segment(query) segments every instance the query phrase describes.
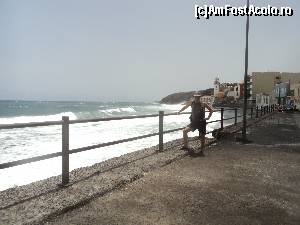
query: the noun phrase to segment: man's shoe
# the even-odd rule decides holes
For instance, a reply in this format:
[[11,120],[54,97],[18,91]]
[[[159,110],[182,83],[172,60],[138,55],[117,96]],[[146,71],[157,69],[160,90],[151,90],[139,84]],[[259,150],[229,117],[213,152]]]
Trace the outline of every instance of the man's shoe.
[[179,149],[181,150],[188,151],[190,149],[188,147],[184,146],[183,146]]
[[189,148],[188,151],[188,152],[190,155],[194,155],[195,153],[194,149],[193,148]]
[[201,157],[204,157],[205,155],[203,150],[202,150],[197,154]]

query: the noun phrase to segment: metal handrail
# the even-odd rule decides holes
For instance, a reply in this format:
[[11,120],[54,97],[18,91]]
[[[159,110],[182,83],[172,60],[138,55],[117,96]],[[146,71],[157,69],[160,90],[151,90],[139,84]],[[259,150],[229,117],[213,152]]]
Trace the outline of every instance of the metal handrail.
[[21,165],[29,163],[35,162],[52,158],[57,157],[62,155],[62,152],[54,152],[56,153],[52,153],[44,155],[34,157],[18,160],[5,163],[0,164],[0,169],[4,169],[7,168]]
[[231,118],[226,118],[222,120],[224,121],[234,119],[236,118],[234,117],[229,117]]
[[62,125],[63,121],[61,120],[57,121],[52,121],[38,122],[22,123],[6,124],[0,125],[0,130],[3,129],[12,129],[19,128],[36,127],[44,126],[57,125]]
[[[86,119],[76,120],[69,120],[69,117],[62,116],[62,120],[56,121],[37,122],[27,123],[18,123],[14,124],[0,125],[0,129],[10,129],[32,127],[55,125],[62,125],[62,152],[57,152],[39,156],[18,160],[4,163],[0,164],[0,169],[3,169],[16,166],[34,162],[48,159],[56,157],[62,156],[62,184],[67,184],[69,181],[69,155],[93,149],[109,146],[132,141],[150,137],[159,135],[159,151],[163,151],[163,134],[171,133],[182,130],[184,127],[163,131],[163,117],[166,116],[178,115],[178,113],[170,113],[164,114],[164,112],[160,110],[159,114],[155,114],[134,116],[117,117],[103,118]],[[69,149],[69,124],[85,123],[105,121],[120,120],[126,119],[147,118],[151,117],[159,117],[159,132],[148,134],[138,136],[114,141],[98,144],[88,146],[74,149]],[[235,119],[235,124],[237,123],[237,119],[244,115],[237,115],[237,108],[232,109],[230,108],[226,109],[226,111],[231,110],[235,110],[235,116],[228,118],[224,118],[224,107],[219,110],[214,110],[214,112],[221,112],[221,119],[207,122],[206,124],[221,122],[221,129],[223,129],[223,121]],[[262,112],[267,113],[272,112],[276,109],[273,106],[267,110],[262,108],[261,109],[261,116],[263,115]],[[259,116],[257,112],[259,110],[256,106],[256,117]],[[251,119],[253,115],[253,108],[251,108]],[[182,114],[190,114],[190,112],[179,113]],[[214,131],[209,131],[211,132],[206,132],[206,134],[212,133]]]
[[[98,122],[109,121],[119,120],[130,119],[144,118],[157,117],[160,115],[158,114],[151,114],[147,115],[143,115],[129,116],[117,117],[99,118],[87,119],[83,119],[69,120],[69,124],[86,123]],[[4,124],[0,125],[0,130],[3,129],[14,129],[18,128],[37,127],[45,126],[58,125],[62,125],[64,121],[60,120],[57,120],[59,121],[52,121],[38,122],[20,123],[8,124]],[[166,116],[178,115],[178,113],[167,113],[163,115]],[[190,112],[189,112],[183,112],[179,115],[190,114]],[[213,112],[219,112],[222,110],[213,110]],[[235,110],[230,108],[225,110]],[[210,111],[206,111],[204,112],[208,112]]]
[[69,151],[69,154],[72,154],[81,152],[97,148],[105,147],[122,143],[127,142],[133,141],[136,140],[150,137],[158,135],[160,133],[156,132],[158,133],[153,133],[139,136],[123,139],[115,141],[108,142],[99,144],[92,145],[90,146],[84,147],[73,149]]
[[[120,117],[97,118],[89,119],[83,119],[71,120],[70,119],[69,124],[86,123],[98,122],[109,121],[119,120],[130,119],[144,118],[157,117],[160,115],[158,114],[150,114],[148,115],[126,116]],[[0,125],[0,130],[3,129],[13,129],[18,128],[37,127],[43,126],[58,125],[62,125],[63,121],[61,120],[57,120],[59,121],[54,121],[36,122],[24,123],[4,124]],[[168,113],[163,115],[166,116],[178,115],[178,113]],[[190,114],[190,112],[183,112],[179,115],[186,114]],[[217,112],[219,110],[217,110],[213,112]],[[208,112],[210,111],[205,111]]]

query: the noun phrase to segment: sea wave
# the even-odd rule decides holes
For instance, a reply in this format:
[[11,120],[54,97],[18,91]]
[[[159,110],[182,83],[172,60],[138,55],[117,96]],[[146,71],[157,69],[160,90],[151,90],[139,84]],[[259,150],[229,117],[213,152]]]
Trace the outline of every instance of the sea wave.
[[35,122],[54,121],[61,120],[62,118],[62,116],[69,116],[70,121],[71,120],[73,120],[77,119],[77,116],[72,112],[64,112],[62,113],[51,115],[31,116],[26,116],[8,117],[0,118],[0,124],[7,124],[22,123]]
[[98,110],[99,112],[104,113],[110,115],[114,113],[123,113],[121,112],[133,113],[137,111],[134,108],[130,107],[120,107],[122,108],[118,108],[106,109]]

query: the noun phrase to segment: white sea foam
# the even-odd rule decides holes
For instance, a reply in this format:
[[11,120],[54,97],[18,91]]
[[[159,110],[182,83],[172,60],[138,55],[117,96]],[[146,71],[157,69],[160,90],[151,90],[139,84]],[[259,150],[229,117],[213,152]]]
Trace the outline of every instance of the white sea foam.
[[125,112],[136,112],[136,110],[134,108],[130,107],[125,107],[120,109],[122,110],[120,111]]
[[122,108],[118,108],[106,109],[98,110],[98,112],[103,113],[107,115],[112,115],[114,113],[120,113],[124,112],[127,113],[125,112],[133,113],[137,111],[134,108],[130,107],[120,107]]
[[[179,103],[181,104],[161,104],[145,106],[145,108],[150,109],[148,110],[152,110],[156,112],[160,111],[160,110],[168,112],[176,112],[180,110],[183,106],[183,103]],[[191,109],[187,109],[186,112],[189,112],[190,110]]]
[[70,120],[78,119],[77,118],[77,116],[72,112],[63,112],[65,113],[61,113],[53,115],[35,116],[24,116],[12,117],[0,118],[0,124],[5,124],[22,123],[37,122],[52,121],[61,120],[62,118],[62,116],[69,116]]
[[[0,163],[7,162],[30,157],[61,151],[61,126],[49,126],[42,127],[7,130],[0,131],[0,141],[2,144],[0,147]],[[153,117],[149,118],[143,118],[112,121],[104,121],[95,123],[75,124],[70,124],[70,149],[132,137],[157,132],[158,130],[158,117]],[[17,185],[21,185],[52,176],[57,175],[61,173],[61,157],[57,158],[10,168],[4,170],[0,170],[0,180],[6,180],[0,183],[0,190]],[[158,144],[158,136],[153,137],[88,151],[70,155],[70,170],[81,167],[91,165],[104,160]],[[171,112],[177,111],[182,108],[181,104],[174,105],[158,104],[157,105],[118,107],[110,109],[99,110],[100,113],[117,113],[124,115],[135,112],[147,114],[163,110]],[[57,114],[48,116],[30,116],[6,118],[0,118],[0,123],[4,124],[15,123],[34,122],[60,120],[62,115],[69,116],[72,120],[77,118],[75,114],[71,112]],[[164,119],[164,130],[174,129],[185,126],[189,123],[189,115],[186,114],[182,115],[166,116]],[[164,134],[164,142],[183,137],[181,131],[173,133]],[[211,130],[219,127],[219,124],[208,124],[207,130]],[[211,120],[216,120],[220,118],[220,113],[214,113]],[[193,136],[198,135],[198,131],[188,135]]]

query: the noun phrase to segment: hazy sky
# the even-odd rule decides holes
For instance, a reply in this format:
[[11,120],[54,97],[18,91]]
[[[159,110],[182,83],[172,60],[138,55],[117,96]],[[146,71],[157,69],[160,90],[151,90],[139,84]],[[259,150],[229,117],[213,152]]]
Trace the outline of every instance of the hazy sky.
[[[179,91],[197,90],[210,87],[217,74],[223,82],[242,81],[244,70],[245,27],[246,17],[214,17],[208,20],[194,18],[194,4],[202,5],[208,3],[218,6],[229,4],[236,6],[244,5],[247,1],[237,0],[233,1],[211,0],[207,1],[195,0],[119,0],[114,1],[90,0],[0,0],[0,99],[63,100],[135,101],[147,101],[158,100],[168,94]],[[291,17],[252,17],[250,21],[249,56],[249,72],[258,71],[281,71],[300,72],[300,16],[298,12],[300,5],[300,0],[249,0],[256,5],[291,6],[295,11],[295,15]]]

